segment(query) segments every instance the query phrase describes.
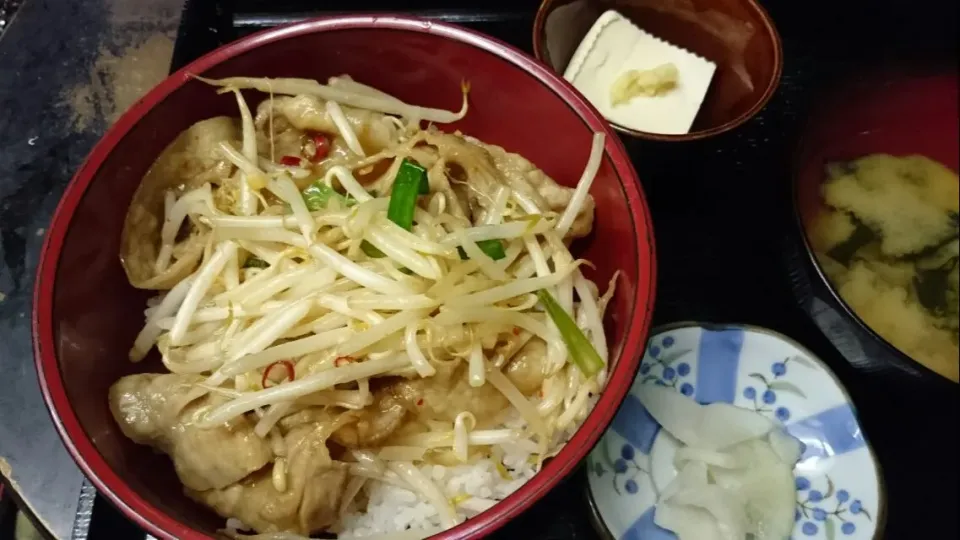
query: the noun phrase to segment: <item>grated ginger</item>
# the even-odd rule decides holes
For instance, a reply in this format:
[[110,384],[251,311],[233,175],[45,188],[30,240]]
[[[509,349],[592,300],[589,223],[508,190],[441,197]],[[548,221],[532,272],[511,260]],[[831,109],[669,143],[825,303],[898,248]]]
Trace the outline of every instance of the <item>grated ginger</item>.
[[619,76],[612,86],[610,94],[612,105],[616,106],[624,104],[636,97],[655,97],[663,95],[676,88],[678,80],[678,71],[674,63],[667,63],[648,70],[640,70],[632,69],[625,72]]

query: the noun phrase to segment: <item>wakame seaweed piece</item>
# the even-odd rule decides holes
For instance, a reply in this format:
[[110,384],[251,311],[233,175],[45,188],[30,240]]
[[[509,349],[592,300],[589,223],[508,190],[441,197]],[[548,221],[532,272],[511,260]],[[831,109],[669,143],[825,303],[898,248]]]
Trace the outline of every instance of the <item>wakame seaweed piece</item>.
[[850,216],[855,225],[855,229],[849,238],[829,250],[827,255],[844,266],[849,267],[854,255],[862,248],[871,242],[877,239],[877,234],[855,217]]
[[945,237],[936,243],[929,246],[915,253],[906,255],[901,259],[909,260],[913,260],[921,262],[925,259],[937,256],[942,250],[952,243],[960,239],[960,214],[948,210],[947,215],[953,222],[954,231],[952,235]]
[[960,257],[960,237],[954,236],[942,242],[928,248],[915,255],[904,257],[904,259],[913,261],[916,265],[918,269],[925,270],[935,269],[940,267],[949,262],[950,259]]
[[952,243],[956,242],[960,236],[954,235],[955,236],[948,237],[933,245],[929,246],[918,252],[900,257],[899,259],[910,261],[916,261],[921,265],[925,260],[936,256],[948,246]]
[[949,312],[949,307],[948,295],[950,274],[958,264],[958,257],[953,257],[939,267],[930,269],[917,269],[913,282],[918,300],[922,306],[937,317]]

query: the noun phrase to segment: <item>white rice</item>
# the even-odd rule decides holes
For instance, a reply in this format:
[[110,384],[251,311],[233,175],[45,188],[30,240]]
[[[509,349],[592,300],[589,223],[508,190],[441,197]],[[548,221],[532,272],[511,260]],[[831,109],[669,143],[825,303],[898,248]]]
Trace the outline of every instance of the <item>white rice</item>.
[[[518,489],[537,473],[536,462],[528,451],[501,445],[504,451],[502,462],[509,478],[504,478],[498,470],[494,459],[490,458],[451,467],[427,464],[420,467],[421,471],[443,491],[448,500],[455,501],[458,518],[463,522],[488,509]],[[344,517],[338,539],[382,537],[401,532],[404,539],[425,538],[444,530],[437,510],[416,493],[397,486],[369,479],[363,489],[369,502],[366,508],[355,508]],[[573,427],[557,435],[556,448],[562,447],[574,433],[584,418],[579,418]],[[519,428],[524,423],[518,418],[507,421],[504,427]],[[591,397],[583,417],[591,411],[599,396]]]
[[[498,469],[494,458],[481,459],[471,463],[453,466],[426,464],[419,467],[420,471],[443,492],[448,500],[454,503],[458,521],[463,522],[487,510],[514,492],[538,473],[536,456],[526,449],[510,444],[498,446],[502,453],[502,471]],[[361,492],[368,504],[361,506],[355,501],[340,523],[338,540],[358,539],[373,540],[422,540],[445,530],[437,509],[417,492],[389,483],[368,479]],[[588,400],[588,405],[570,428],[555,435],[549,446],[553,451],[550,456],[555,455],[567,443],[596,404],[600,395],[594,395]],[[232,538],[245,538],[239,532],[250,529],[237,519],[227,519],[226,530]],[[526,423],[515,413],[501,427],[523,431]]]
[[[474,463],[447,467],[440,465],[424,465],[420,468],[423,473],[442,489],[447,498],[458,503],[456,508],[459,520],[466,520],[489,508],[516,490],[535,474],[535,468],[526,453],[504,455],[503,463],[510,478],[502,478],[493,459],[484,459]],[[422,531],[425,537],[436,532],[441,526],[439,514],[435,508],[412,491],[385,483],[371,480],[366,483],[364,489],[369,502],[365,512],[361,509],[346,515],[342,524],[343,530],[338,538],[359,538],[399,531]]]

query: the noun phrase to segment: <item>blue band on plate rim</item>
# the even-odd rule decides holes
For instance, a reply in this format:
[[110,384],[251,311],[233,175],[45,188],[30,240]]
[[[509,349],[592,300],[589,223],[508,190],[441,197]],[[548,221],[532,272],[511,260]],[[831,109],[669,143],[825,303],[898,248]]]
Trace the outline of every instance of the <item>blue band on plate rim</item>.
[[[734,401],[737,384],[737,371],[745,336],[745,330],[736,328],[718,330],[705,329],[701,334],[697,356],[698,360],[697,387],[696,400],[702,404],[718,402],[730,403]],[[710,358],[710,362],[701,362],[705,358]]]
[[[649,336],[651,340],[666,333],[687,328],[695,328],[705,330],[701,335],[709,335],[706,346],[712,349],[712,363],[719,356],[736,367],[746,333],[764,334],[784,341],[821,366],[841,391],[846,403],[807,417],[803,417],[785,423],[786,430],[797,438],[810,439],[805,435],[817,430],[825,440],[824,445],[806,444],[801,459],[835,456],[865,448],[870,455],[875,469],[878,493],[877,508],[872,520],[876,526],[872,539],[882,538],[886,519],[887,494],[881,466],[866,436],[860,429],[855,405],[846,389],[826,362],[794,339],[773,330],[748,324],[720,324],[686,321],[651,328]],[[625,398],[624,406],[632,412],[625,411],[620,419],[615,418],[610,427],[641,453],[648,454],[659,428],[636,397],[628,394],[630,405]],[[615,538],[605,524],[590,487],[590,482],[585,482],[585,493],[594,529],[606,540],[675,540],[676,536],[670,531],[658,527],[654,522],[654,506],[629,526],[620,539]],[[725,383],[718,383],[706,377],[701,380],[698,371],[697,392],[693,397],[699,402],[714,401],[735,402],[737,385],[727,377]],[[637,414],[649,418],[656,429],[638,429],[629,425],[626,418]],[[698,361],[705,354],[698,351]],[[823,425],[830,425],[830,430],[823,430]]]

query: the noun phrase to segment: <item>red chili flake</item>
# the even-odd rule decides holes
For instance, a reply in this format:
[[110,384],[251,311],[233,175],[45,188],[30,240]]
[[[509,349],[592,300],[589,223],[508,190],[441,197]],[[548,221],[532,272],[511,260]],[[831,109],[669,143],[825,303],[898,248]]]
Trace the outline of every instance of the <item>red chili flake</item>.
[[[261,386],[265,389],[275,385],[273,380],[270,377],[271,372],[276,366],[280,365],[286,368],[286,380],[293,382],[295,379],[295,368],[293,363],[288,360],[280,360],[268,365],[263,374],[261,382]],[[271,383],[268,387],[268,382]]]
[[315,149],[312,159],[315,163],[326,158],[330,151],[330,142],[328,137],[322,133],[317,132],[312,135],[312,139]]
[[515,336],[519,336],[521,332],[521,329],[518,327],[514,327],[512,331],[512,332]]
[[341,366],[355,361],[354,357],[348,356],[342,356],[336,358],[334,362],[335,367],[339,367]]
[[301,166],[302,162],[302,158],[295,156],[289,155],[285,155],[280,158],[280,164],[286,166],[297,167]]
[[424,402],[425,401],[421,398],[416,402],[417,406],[422,406]]

